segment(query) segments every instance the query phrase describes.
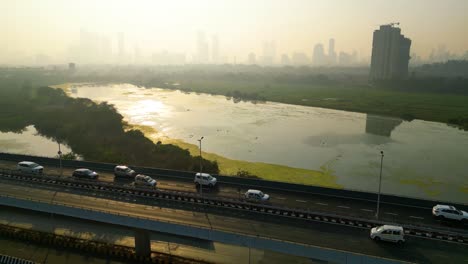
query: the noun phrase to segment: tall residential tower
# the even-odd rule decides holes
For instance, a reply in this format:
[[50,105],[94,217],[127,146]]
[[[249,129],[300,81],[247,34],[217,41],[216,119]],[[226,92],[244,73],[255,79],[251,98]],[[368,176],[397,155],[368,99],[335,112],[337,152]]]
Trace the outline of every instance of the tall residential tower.
[[392,23],[387,25],[382,25],[379,30],[375,30],[373,34],[373,40],[371,64],[370,77],[371,80],[405,79],[408,75],[408,65],[410,57],[410,51],[411,41],[409,38],[405,38],[401,33],[401,29],[393,26],[397,23]]

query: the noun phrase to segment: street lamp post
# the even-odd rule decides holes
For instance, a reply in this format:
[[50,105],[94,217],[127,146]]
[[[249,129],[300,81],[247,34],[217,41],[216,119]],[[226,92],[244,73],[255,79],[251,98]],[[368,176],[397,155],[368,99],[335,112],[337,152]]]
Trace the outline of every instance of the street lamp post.
[[[199,169],[200,173],[200,177],[202,177],[202,148],[202,141],[204,137],[202,136],[199,140],[198,138],[199,143],[200,157],[200,165]],[[203,192],[203,184],[199,184],[200,189],[200,193],[202,196]]]
[[381,152],[380,151],[381,155],[380,174],[379,179],[378,198],[377,201],[376,220],[377,219],[379,218],[380,200],[381,188],[382,172],[383,160],[384,156],[384,152],[382,150]]
[[61,177],[63,173],[62,166],[62,154],[60,144],[60,142],[58,142],[58,146],[59,150],[58,152],[60,163],[60,175]]

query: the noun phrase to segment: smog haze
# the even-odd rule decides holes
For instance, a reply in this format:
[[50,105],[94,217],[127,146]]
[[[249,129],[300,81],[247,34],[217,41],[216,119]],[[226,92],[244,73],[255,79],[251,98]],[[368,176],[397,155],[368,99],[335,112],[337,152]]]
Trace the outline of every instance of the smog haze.
[[326,1],[295,0],[291,1],[260,0],[256,1],[179,1],[67,1],[55,0],[33,1],[24,0],[10,1],[1,0],[0,22],[0,64],[65,63],[72,60],[81,61],[76,55],[87,51],[82,38],[90,37],[89,42],[98,41],[101,49],[106,51],[102,61],[96,58],[83,63],[113,63],[112,57],[120,52],[126,54],[128,62],[151,63],[150,57],[165,51],[183,56],[186,62],[194,61],[197,51],[197,42],[202,37],[213,48],[212,40],[216,39],[220,63],[241,63],[246,61],[249,53],[260,54],[265,43],[273,43],[276,54],[300,52],[311,56],[314,46],[318,43],[328,46],[329,39],[334,38],[336,50],[350,53],[355,51],[362,60],[369,60],[372,44],[372,33],[379,25],[399,22],[404,35],[412,36],[412,52],[424,58],[428,57],[434,49],[442,48],[456,54],[463,54],[468,46],[468,37],[466,33],[468,1],[403,0],[393,1],[346,1],[342,0]]

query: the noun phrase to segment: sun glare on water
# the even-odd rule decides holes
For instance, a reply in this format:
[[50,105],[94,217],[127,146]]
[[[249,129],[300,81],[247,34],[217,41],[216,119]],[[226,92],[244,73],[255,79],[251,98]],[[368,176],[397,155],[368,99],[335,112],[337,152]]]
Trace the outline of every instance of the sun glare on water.
[[158,115],[163,115],[168,112],[168,107],[160,101],[154,100],[142,100],[140,101],[139,101],[130,108],[128,112],[131,116],[153,115],[155,114]]

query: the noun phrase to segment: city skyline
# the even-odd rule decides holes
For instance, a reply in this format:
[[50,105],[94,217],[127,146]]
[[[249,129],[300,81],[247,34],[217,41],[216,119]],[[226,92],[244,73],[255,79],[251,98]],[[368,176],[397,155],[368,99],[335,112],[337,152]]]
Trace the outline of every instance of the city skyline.
[[[1,3],[2,9],[12,11],[0,16],[0,32],[4,37],[0,47],[0,63],[32,63],[43,60],[57,63],[75,59],[70,54],[77,54],[77,46],[82,51],[94,41],[84,44],[82,38],[83,32],[87,32],[91,39],[99,39],[100,47],[90,51],[84,57],[94,58],[98,50],[103,50],[102,62],[114,62],[116,53],[126,63],[134,63],[138,57],[150,64],[155,54],[165,53],[185,56],[185,62],[196,62],[200,52],[196,39],[200,31],[205,32],[209,59],[201,61],[221,63],[248,63],[250,53],[255,54],[257,64],[268,64],[269,56],[265,55],[265,43],[275,43],[268,53],[274,53],[274,64],[280,64],[285,53],[290,60],[294,57],[299,61],[313,61],[314,46],[321,44],[327,51],[333,38],[334,60],[340,65],[340,54],[343,62],[356,55],[359,61],[369,61],[372,44],[372,33],[378,26],[392,22],[399,22],[406,33],[412,36],[412,56],[415,61],[439,60],[464,55],[468,46],[468,36],[461,33],[467,21],[464,14],[468,7],[468,2],[451,0],[443,3],[433,1],[391,2],[377,1],[355,4],[344,1],[292,1],[290,5],[285,1],[258,1],[251,3],[244,1],[229,1],[221,3],[209,1],[176,1],[172,3],[149,1],[136,5],[128,1],[104,2],[80,1],[80,3],[50,0],[39,2],[20,0]],[[419,8],[425,10],[424,14],[415,11]]]

